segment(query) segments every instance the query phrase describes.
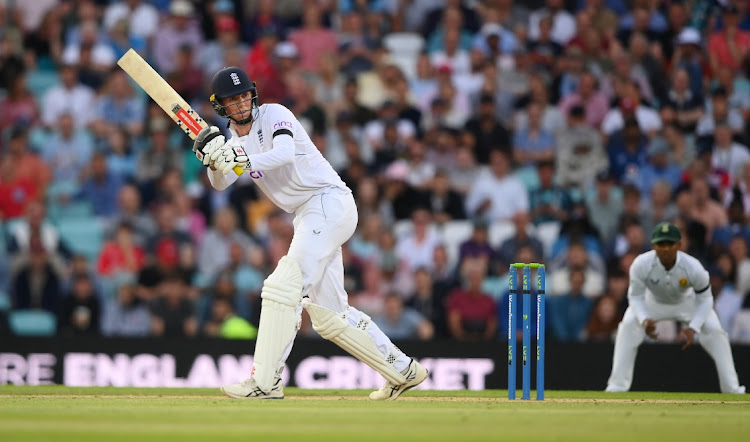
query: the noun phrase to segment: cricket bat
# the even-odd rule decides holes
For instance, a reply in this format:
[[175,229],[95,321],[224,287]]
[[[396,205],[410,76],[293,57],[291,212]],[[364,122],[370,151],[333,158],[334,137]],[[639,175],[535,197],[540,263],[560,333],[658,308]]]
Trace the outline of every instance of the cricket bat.
[[[131,48],[116,62],[170,117],[191,139],[195,140],[202,129],[209,126],[200,116],[136,51]],[[244,169],[237,165],[233,170],[238,175],[242,175]]]

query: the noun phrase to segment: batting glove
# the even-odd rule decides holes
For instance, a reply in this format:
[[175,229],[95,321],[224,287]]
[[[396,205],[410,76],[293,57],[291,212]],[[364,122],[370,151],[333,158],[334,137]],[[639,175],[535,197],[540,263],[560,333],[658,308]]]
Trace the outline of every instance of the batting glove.
[[209,166],[213,165],[213,160],[211,160],[211,155],[225,145],[226,139],[221,133],[218,127],[213,126],[202,129],[194,141],[193,151],[198,159],[201,161],[204,166]]
[[251,166],[247,155],[243,147],[239,146],[231,146],[226,144],[218,150],[212,153],[211,158],[212,163],[216,169],[221,171],[225,175],[229,174],[237,166],[246,170],[250,170]]

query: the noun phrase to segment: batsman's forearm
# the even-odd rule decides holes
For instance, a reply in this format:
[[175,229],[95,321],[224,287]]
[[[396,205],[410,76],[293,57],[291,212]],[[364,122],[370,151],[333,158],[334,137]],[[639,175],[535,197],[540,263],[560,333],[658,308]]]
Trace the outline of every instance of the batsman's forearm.
[[237,175],[232,173],[225,175],[219,170],[214,170],[211,168],[207,168],[207,172],[209,180],[214,188],[218,190],[224,190],[236,181],[240,177]]
[[273,138],[273,148],[266,152],[250,155],[248,157],[253,170],[259,170],[263,171],[276,169],[284,166],[293,163],[295,158],[295,150],[294,141],[292,137],[288,135],[280,135]]
[[705,293],[697,296],[696,300],[698,304],[693,317],[689,324],[689,327],[697,332],[699,332],[706,320],[713,306],[713,297],[710,289]]

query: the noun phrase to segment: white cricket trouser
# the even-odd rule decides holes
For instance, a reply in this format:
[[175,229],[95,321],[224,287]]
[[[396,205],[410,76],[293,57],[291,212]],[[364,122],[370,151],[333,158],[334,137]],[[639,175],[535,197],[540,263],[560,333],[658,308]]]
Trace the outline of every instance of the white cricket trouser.
[[[338,313],[344,312],[348,308],[347,319],[349,324],[356,327],[362,314],[353,307],[348,306],[348,296],[344,287],[344,272],[341,246],[354,234],[358,220],[358,213],[352,193],[344,194],[334,190],[332,192],[314,196],[295,212],[294,227],[294,235],[287,256],[295,259],[300,266],[303,282],[302,296],[308,296],[312,302]],[[411,359],[400,351],[382,331],[372,321],[368,331],[373,341],[385,357],[390,354],[395,355],[394,368],[401,371],[407,368]],[[279,363],[280,372],[293,347],[293,340],[287,345]],[[297,321],[299,329],[302,309],[301,303],[297,308]]]
[[[615,344],[612,372],[608,381],[607,390],[615,392],[628,391],[631,387],[637,350],[646,336],[644,327],[638,321],[632,307],[628,307],[622,320],[618,327]],[[727,334],[722,328],[716,313],[712,308],[707,319],[696,337],[701,345],[714,360],[719,377],[721,392],[726,393],[736,393],[744,391],[744,387],[740,387]],[[656,321],[667,320],[676,320],[686,324],[692,320],[696,307],[696,299],[692,297],[687,298],[681,303],[672,305],[659,303],[654,299],[653,294],[647,291],[645,298],[647,317]]]

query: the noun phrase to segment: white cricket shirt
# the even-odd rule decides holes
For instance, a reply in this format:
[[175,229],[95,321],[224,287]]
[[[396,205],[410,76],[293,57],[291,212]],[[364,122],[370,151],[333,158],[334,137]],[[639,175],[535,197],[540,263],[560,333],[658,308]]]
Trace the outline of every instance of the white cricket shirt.
[[[329,192],[351,193],[351,191],[316,147],[303,127],[290,110],[279,104],[264,104],[259,107],[257,118],[253,121],[249,135],[240,137],[232,130],[233,136],[226,142],[231,146],[242,146],[249,157],[252,170],[246,171],[268,198],[284,211],[292,213],[314,195]],[[237,180],[238,176],[233,173],[225,175],[218,171],[212,171],[209,167],[208,172],[211,183],[217,189],[224,189]]]
[[645,295],[647,290],[652,294],[656,303],[676,305],[693,298],[694,293],[698,306],[689,326],[698,332],[713,305],[713,298],[710,286],[709,274],[697,259],[678,250],[675,265],[669,270],[665,269],[654,250],[639,255],[633,262],[630,269],[630,281],[628,298],[640,323],[650,317],[645,302]]

